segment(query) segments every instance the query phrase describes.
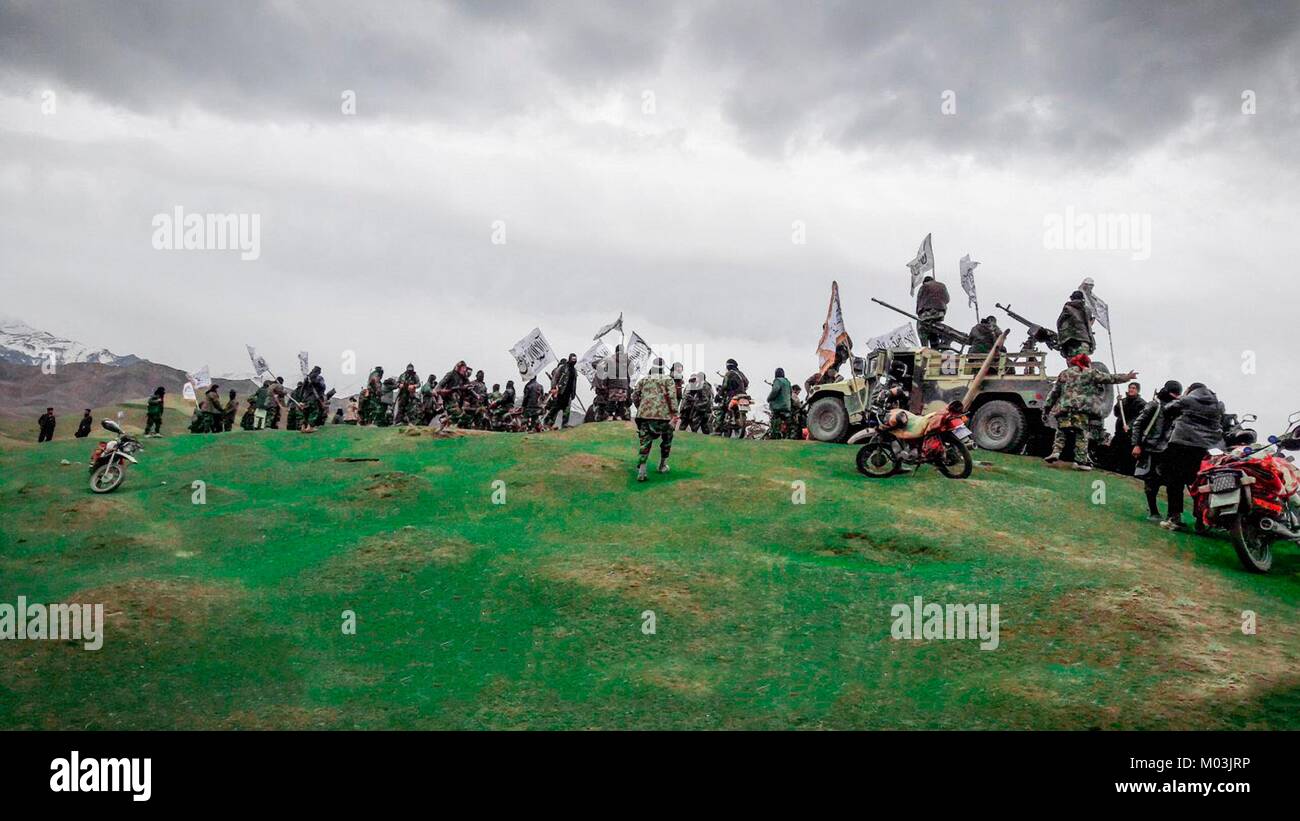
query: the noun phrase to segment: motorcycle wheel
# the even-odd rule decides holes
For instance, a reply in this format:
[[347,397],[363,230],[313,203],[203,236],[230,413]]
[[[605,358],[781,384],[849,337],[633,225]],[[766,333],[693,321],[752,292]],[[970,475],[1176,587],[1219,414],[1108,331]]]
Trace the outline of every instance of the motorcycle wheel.
[[901,462],[891,448],[888,443],[877,441],[867,443],[860,448],[856,457],[856,463],[858,471],[869,478],[885,478],[893,475],[901,470]]
[[954,437],[944,433],[942,439],[944,446],[944,453],[943,460],[936,463],[936,467],[946,476],[953,479],[965,479],[971,475],[973,468],[973,460],[966,445]]
[[108,493],[117,489],[124,480],[125,471],[120,463],[109,462],[101,466],[94,471],[90,478],[90,489],[96,493]]
[[1254,516],[1248,514],[1235,516],[1229,531],[1234,548],[1244,569],[1254,573],[1267,573],[1271,568],[1273,560],[1271,541],[1259,527]]

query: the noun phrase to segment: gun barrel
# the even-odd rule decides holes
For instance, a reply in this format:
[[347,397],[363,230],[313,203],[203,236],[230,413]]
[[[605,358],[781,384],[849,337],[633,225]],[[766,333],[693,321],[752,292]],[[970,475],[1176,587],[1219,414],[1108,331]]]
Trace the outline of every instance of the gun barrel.
[[878,299],[873,297],[871,301],[875,302],[898,313],[909,317],[915,320],[920,321],[918,317],[911,313]]

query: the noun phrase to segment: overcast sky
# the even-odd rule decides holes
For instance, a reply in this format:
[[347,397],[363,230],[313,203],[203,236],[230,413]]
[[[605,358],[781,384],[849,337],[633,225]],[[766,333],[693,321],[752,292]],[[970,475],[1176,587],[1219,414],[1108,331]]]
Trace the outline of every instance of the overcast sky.
[[[913,3],[482,3],[326,2],[120,3],[0,2],[0,265],[4,312],[59,335],[189,369],[247,371],[246,342],[286,373],[304,348],[340,388],[355,384],[374,363],[442,373],[462,357],[500,383],[514,375],[508,347],[537,325],[560,354],[585,351],[596,328],[619,315],[651,342],[678,347],[711,374],[731,355],[756,383],[780,364],[798,381],[811,373],[831,280],[839,280],[848,330],[861,341],[904,320],[869,302],[871,295],[910,308],[906,263],[931,231],[939,274],[955,295],[948,321],[964,330],[976,319],[957,286],[958,258],[972,255],[984,314],[999,300],[1048,325],[1085,275],[1110,304],[1119,368],[1139,370],[1148,389],[1170,377],[1210,383],[1235,412],[1259,411],[1270,430],[1300,404],[1295,367],[1300,148],[1300,4],[1290,3]],[[261,256],[245,262],[235,250],[155,250],[153,220],[179,206],[186,212],[258,215]],[[1084,220],[1126,213],[1150,222],[1149,245],[1098,250],[1053,247],[1044,227],[1067,213]],[[358,376],[338,373],[345,350],[357,352]]]

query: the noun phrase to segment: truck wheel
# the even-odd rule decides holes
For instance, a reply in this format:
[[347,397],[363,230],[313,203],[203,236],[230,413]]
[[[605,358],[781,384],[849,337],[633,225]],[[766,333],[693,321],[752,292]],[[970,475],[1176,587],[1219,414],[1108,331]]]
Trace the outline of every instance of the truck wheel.
[[981,449],[1017,453],[1024,445],[1028,435],[1028,425],[1024,410],[1007,400],[992,400],[980,406],[973,415],[971,427],[975,442]]
[[809,408],[807,425],[811,437],[822,442],[842,442],[847,434],[849,424],[847,412],[841,399],[834,396],[825,396],[814,401]]

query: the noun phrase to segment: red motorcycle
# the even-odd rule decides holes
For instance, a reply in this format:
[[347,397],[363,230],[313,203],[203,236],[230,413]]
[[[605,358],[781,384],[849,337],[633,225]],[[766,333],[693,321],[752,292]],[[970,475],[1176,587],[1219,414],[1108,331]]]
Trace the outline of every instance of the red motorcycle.
[[932,464],[945,476],[956,479],[969,478],[974,467],[970,451],[974,439],[966,425],[967,417],[961,402],[953,402],[945,409],[922,415],[913,414],[901,409],[891,409],[878,414],[874,408],[870,417],[875,423],[849,437],[848,444],[866,441],[857,453],[856,462],[859,472],[871,478],[884,478],[900,472],[905,464]]
[[1273,564],[1272,544],[1280,539],[1300,544],[1300,468],[1295,467],[1294,458],[1280,452],[1300,450],[1300,410],[1289,416],[1287,432],[1280,437],[1270,435],[1267,445],[1257,448],[1250,444],[1241,444],[1225,453],[1216,449],[1202,462],[1197,478],[1190,488],[1198,529],[1217,527],[1228,531],[1241,564],[1250,572],[1267,573]]

